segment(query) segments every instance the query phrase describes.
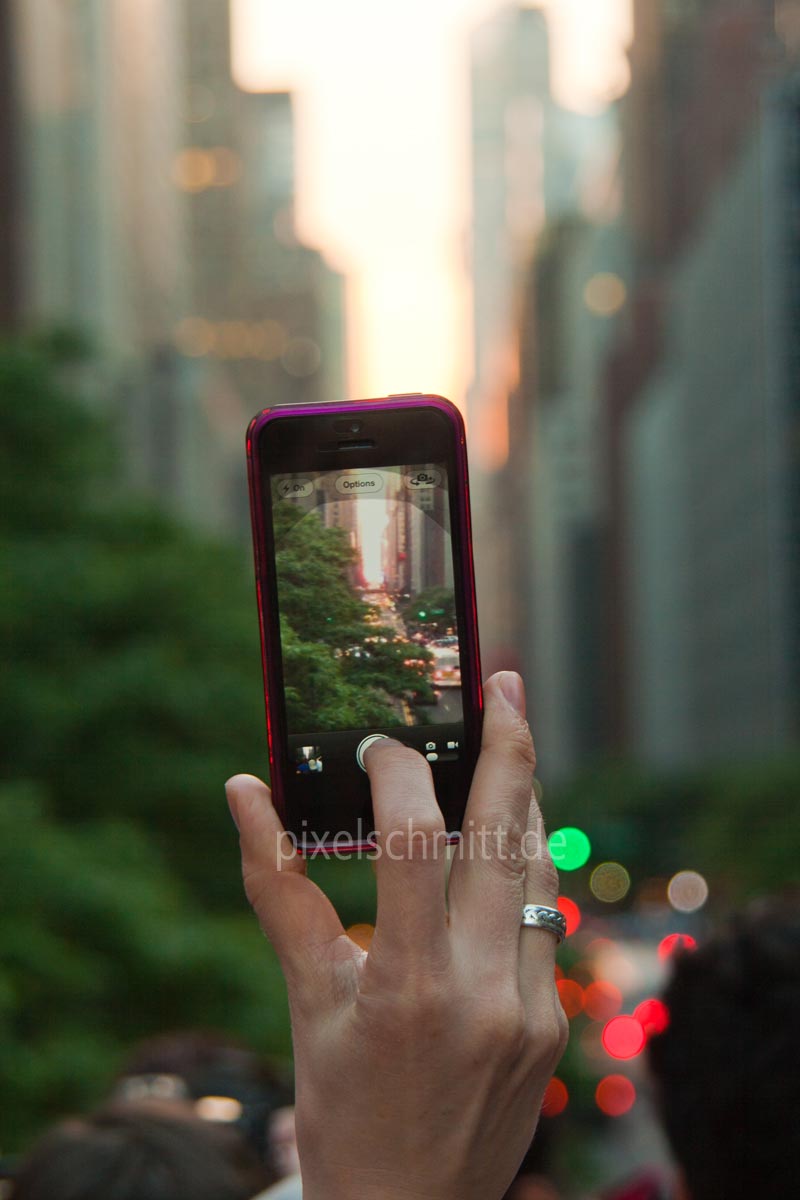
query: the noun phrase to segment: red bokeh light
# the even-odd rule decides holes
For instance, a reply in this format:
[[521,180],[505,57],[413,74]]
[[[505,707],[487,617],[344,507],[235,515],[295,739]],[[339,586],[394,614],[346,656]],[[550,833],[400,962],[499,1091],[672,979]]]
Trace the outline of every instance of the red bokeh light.
[[553,1117],[562,1113],[567,1106],[569,1098],[568,1088],[558,1077],[552,1077],[547,1087],[543,1098],[542,1115],[546,1117]]
[[567,897],[559,896],[557,902],[557,906],[559,910],[564,916],[566,920],[566,931],[568,937],[579,928],[581,921],[581,912],[578,905]]
[[664,1002],[656,998],[649,998],[638,1004],[634,1010],[633,1016],[641,1023],[647,1038],[664,1031],[669,1026],[669,1010]]
[[665,960],[678,950],[685,951],[691,951],[696,949],[697,944],[695,939],[690,935],[678,933],[673,933],[663,938],[659,944],[658,949],[658,955],[661,960]]
[[562,1006],[567,1017],[571,1019],[578,1015],[584,1007],[584,991],[578,983],[569,979],[557,980],[556,986]]
[[636,1101],[636,1090],[631,1080],[622,1075],[612,1074],[601,1079],[597,1086],[595,1094],[595,1101],[602,1112],[607,1116],[618,1117],[628,1112]]
[[589,985],[585,990],[584,997],[584,1008],[588,1016],[593,1020],[606,1021],[619,1013],[622,1007],[623,1000],[621,990],[608,980],[597,980]]
[[640,1053],[646,1043],[645,1032],[641,1023],[636,1017],[627,1015],[615,1017],[608,1021],[603,1030],[602,1039],[603,1045],[609,1055],[616,1058],[625,1059],[631,1058]]

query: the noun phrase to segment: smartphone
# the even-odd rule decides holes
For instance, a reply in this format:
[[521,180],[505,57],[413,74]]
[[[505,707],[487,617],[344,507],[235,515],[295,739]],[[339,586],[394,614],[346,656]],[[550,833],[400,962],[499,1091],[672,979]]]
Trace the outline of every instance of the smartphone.
[[273,801],[300,854],[362,849],[374,845],[374,822],[363,754],[373,740],[389,736],[418,750],[430,764],[447,831],[456,838],[461,827],[481,734],[482,696],[471,537],[466,443],[462,416],[450,401],[435,395],[412,394],[367,400],[270,407],[255,416],[247,431],[247,452]]

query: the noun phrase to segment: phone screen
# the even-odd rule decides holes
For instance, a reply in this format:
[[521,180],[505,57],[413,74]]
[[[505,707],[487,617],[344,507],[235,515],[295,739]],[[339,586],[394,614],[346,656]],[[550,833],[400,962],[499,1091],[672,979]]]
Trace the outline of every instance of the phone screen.
[[463,746],[462,666],[455,590],[448,471],[445,462],[413,462],[387,466],[275,473],[269,476],[285,705],[285,727],[290,771],[313,787],[329,777],[361,766],[362,743],[369,735],[389,735],[417,748],[432,763],[457,762]]

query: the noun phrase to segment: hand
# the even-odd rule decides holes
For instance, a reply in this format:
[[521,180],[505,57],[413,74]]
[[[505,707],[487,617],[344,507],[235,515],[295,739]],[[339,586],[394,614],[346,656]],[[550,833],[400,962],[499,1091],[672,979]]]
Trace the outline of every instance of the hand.
[[436,803],[429,764],[418,752],[391,741],[376,742],[365,754],[379,839],[376,866],[378,902],[376,928],[368,954],[349,940],[329,899],[307,878],[302,858],[280,861],[281,826],[265,785],[251,776],[237,776],[227,784],[229,803],[240,833],[245,888],[263,929],[278,953],[288,987],[295,1055],[298,1145],[306,1200],[491,1200],[504,1194],[533,1136],[545,1088],[567,1041],[566,1023],[553,980],[556,939],[549,931],[521,927],[523,903],[556,904],[557,881],[532,788],[534,749],[525,717],[522,680],[505,671],[487,681],[482,747],[468,801],[463,851],[455,855],[447,891],[443,817]]

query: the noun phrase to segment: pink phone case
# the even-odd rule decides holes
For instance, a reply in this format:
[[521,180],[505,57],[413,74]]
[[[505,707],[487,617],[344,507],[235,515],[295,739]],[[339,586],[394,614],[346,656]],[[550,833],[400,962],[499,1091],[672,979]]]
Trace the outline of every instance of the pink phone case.
[[[385,411],[424,406],[438,409],[452,424],[455,436],[457,469],[460,486],[458,492],[462,502],[455,507],[452,516],[453,525],[457,527],[462,553],[461,581],[469,615],[464,630],[458,630],[463,661],[469,661],[473,669],[466,672],[469,682],[465,699],[479,715],[483,708],[472,544],[465,428],[461,414],[453,403],[440,396],[423,394],[409,394],[343,402],[328,402],[309,405],[278,405],[263,410],[253,418],[247,430],[246,443],[258,610],[261,643],[272,797],[277,813],[285,820],[286,806],[270,703],[270,695],[277,695],[280,687],[276,667],[279,633],[263,607],[266,590],[262,547],[265,543],[264,502],[261,464],[258,452],[259,434],[270,422],[290,414],[296,416],[341,414],[345,416],[381,409]],[[347,849],[369,849],[372,842],[354,842]]]

